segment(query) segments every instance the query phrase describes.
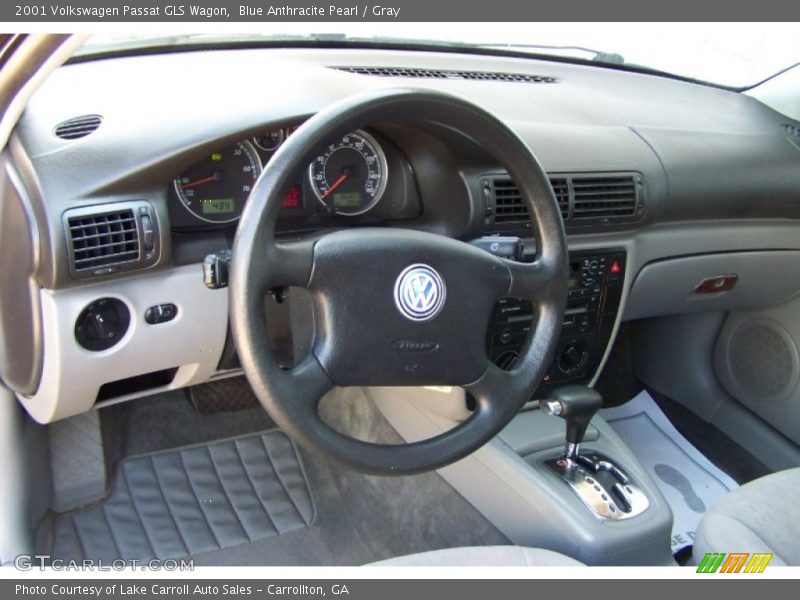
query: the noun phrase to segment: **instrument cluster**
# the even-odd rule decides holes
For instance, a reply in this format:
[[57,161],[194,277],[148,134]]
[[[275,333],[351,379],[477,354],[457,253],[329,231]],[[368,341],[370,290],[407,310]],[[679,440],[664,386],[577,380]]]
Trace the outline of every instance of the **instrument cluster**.
[[[298,173],[296,182],[283,200],[282,220],[296,225],[309,220],[311,225],[330,219],[359,217],[386,218],[410,218],[416,216],[420,210],[403,201],[385,202],[381,211],[382,201],[391,187],[390,165],[398,161],[400,157],[387,158],[386,141],[377,134],[359,129],[331,142],[322,153],[311,162],[303,173]],[[232,146],[212,151],[205,158],[183,171],[173,180],[169,194],[170,213],[174,229],[197,229],[223,227],[238,222],[253,187],[264,167],[278,149],[299,125],[285,128],[272,128],[257,136],[238,142]],[[408,169],[398,168],[397,179],[407,177]]]

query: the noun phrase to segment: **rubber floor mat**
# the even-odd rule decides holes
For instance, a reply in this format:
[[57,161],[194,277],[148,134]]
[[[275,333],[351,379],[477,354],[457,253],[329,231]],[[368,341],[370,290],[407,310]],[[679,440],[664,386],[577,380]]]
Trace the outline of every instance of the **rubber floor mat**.
[[259,407],[261,405],[244,376],[226,378],[189,387],[189,395],[191,403],[200,414],[211,414],[219,412],[229,412]]
[[117,559],[140,560],[179,558],[261,540],[305,527],[314,521],[315,511],[307,480],[296,450],[289,438],[282,431],[271,431],[173,450],[127,458],[119,463],[110,494],[103,503],[84,510],[58,516],[54,522],[52,557],[64,559],[88,558],[109,561]]
[[648,469],[672,510],[674,519],[671,544],[673,554],[693,543],[695,530],[705,512],[729,492],[738,487],[735,481],[714,465],[682,436],[658,407],[648,392],[643,391],[630,401],[620,406],[601,410],[600,414],[633,451],[643,466]]

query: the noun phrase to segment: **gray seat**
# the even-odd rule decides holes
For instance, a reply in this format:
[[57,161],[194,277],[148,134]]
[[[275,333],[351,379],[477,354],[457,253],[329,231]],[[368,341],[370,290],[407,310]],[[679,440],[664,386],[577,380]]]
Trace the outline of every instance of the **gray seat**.
[[800,467],[769,475],[748,483],[726,496],[704,516],[696,533],[693,556],[699,562],[707,552],[765,552],[775,554],[770,565],[800,565]]
[[426,552],[398,557],[374,563],[371,566],[583,566],[581,563],[565,555],[543,549],[513,546],[477,546],[475,547],[460,547]]

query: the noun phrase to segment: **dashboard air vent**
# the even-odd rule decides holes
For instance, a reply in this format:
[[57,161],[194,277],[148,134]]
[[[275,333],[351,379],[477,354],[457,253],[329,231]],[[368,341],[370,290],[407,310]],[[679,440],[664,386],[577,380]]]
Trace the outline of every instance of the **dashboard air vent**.
[[66,232],[67,258],[70,276],[75,279],[88,278],[149,267],[157,263],[160,255],[160,241],[158,217],[151,203],[146,200],[126,200],[68,209],[63,216],[63,226]]
[[569,184],[567,178],[551,178],[550,182],[555,194],[562,217],[565,221],[569,215]]
[[800,126],[793,125],[788,123],[783,123],[782,127],[786,134],[793,137],[800,138]]
[[[640,174],[634,173],[598,173],[594,174],[575,174],[551,175],[549,179],[557,200],[561,215],[567,227],[573,227],[636,222],[644,216],[644,189]],[[484,224],[485,231],[492,232],[527,229],[532,226],[531,218],[518,188],[514,181],[506,174],[482,177],[482,185],[486,209]]]
[[93,270],[139,259],[139,241],[137,220],[133,208],[116,211],[68,218],[69,235],[72,248],[73,264],[75,271]]
[[511,73],[476,71],[467,71],[413,68],[387,67],[334,67],[339,70],[356,74],[381,77],[392,77],[426,79],[482,81],[494,81],[516,83],[556,83],[557,79],[553,77],[519,73]]
[[800,126],[794,125],[787,123],[783,123],[782,127],[786,134],[788,142],[800,151]]
[[98,115],[83,115],[85,116],[76,117],[62,122],[55,127],[55,135],[66,140],[71,140],[84,137],[95,131],[102,124],[102,117]]
[[[530,222],[530,215],[528,209],[523,200],[520,192],[514,181],[507,177],[496,177],[492,181],[494,191],[495,213],[494,223],[499,224],[522,224]],[[564,219],[568,218],[569,206],[569,186],[566,178],[551,178],[550,182],[554,190],[561,214]]]
[[495,224],[505,224],[524,223],[530,220],[530,217],[528,209],[515,182],[508,178],[498,178],[493,181],[495,206]]
[[574,199],[572,219],[597,218],[630,217],[636,216],[638,205],[638,195],[636,183],[631,175],[620,177],[573,177],[572,182]]

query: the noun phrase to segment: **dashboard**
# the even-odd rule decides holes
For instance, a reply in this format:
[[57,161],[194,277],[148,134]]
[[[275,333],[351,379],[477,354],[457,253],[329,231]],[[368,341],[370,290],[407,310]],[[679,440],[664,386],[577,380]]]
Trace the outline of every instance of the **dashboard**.
[[[0,251],[17,259],[6,270],[0,296],[5,372],[0,374],[37,421],[50,422],[100,406],[167,389],[175,389],[238,373],[227,324],[227,292],[204,286],[202,264],[207,255],[230,249],[250,190],[265,167],[280,157],[282,144],[309,117],[330,104],[357,92],[385,87],[419,87],[460,95],[495,114],[529,145],[546,170],[561,210],[571,252],[570,311],[560,372],[591,383],[602,368],[618,328],[624,320],[697,310],[777,301],[785,290],[741,278],[733,295],[689,301],[687,292],[670,295],[670,302],[640,304],[628,300],[649,296],[636,286],[662,284],[657,278],[638,279],[643,268],[683,257],[704,256],[711,276],[727,264],[720,258],[738,252],[800,251],[800,150],[787,131],[798,125],[745,94],[661,77],[593,66],[497,56],[370,49],[250,48],[121,57],[71,63],[57,70],[33,97],[2,157],[3,217],[0,221]],[[331,140],[284,192],[278,228],[281,235],[292,236],[359,226],[414,228],[468,241],[489,237],[521,238],[527,260],[537,255],[530,217],[512,180],[493,157],[471,139],[433,122],[388,119]],[[535,320],[512,301],[490,321],[486,352],[498,360],[512,361],[515,342]],[[198,98],[174,90],[174,72],[189,80],[214,71],[219,80]],[[113,343],[86,349],[80,335],[98,335],[97,314],[106,322],[126,324],[112,332]],[[275,322],[300,326],[307,317],[299,309],[269,300]],[[694,281],[670,280],[668,289],[692,289]],[[241,94],[240,73],[258,72]],[[288,360],[307,342],[288,341]]]

